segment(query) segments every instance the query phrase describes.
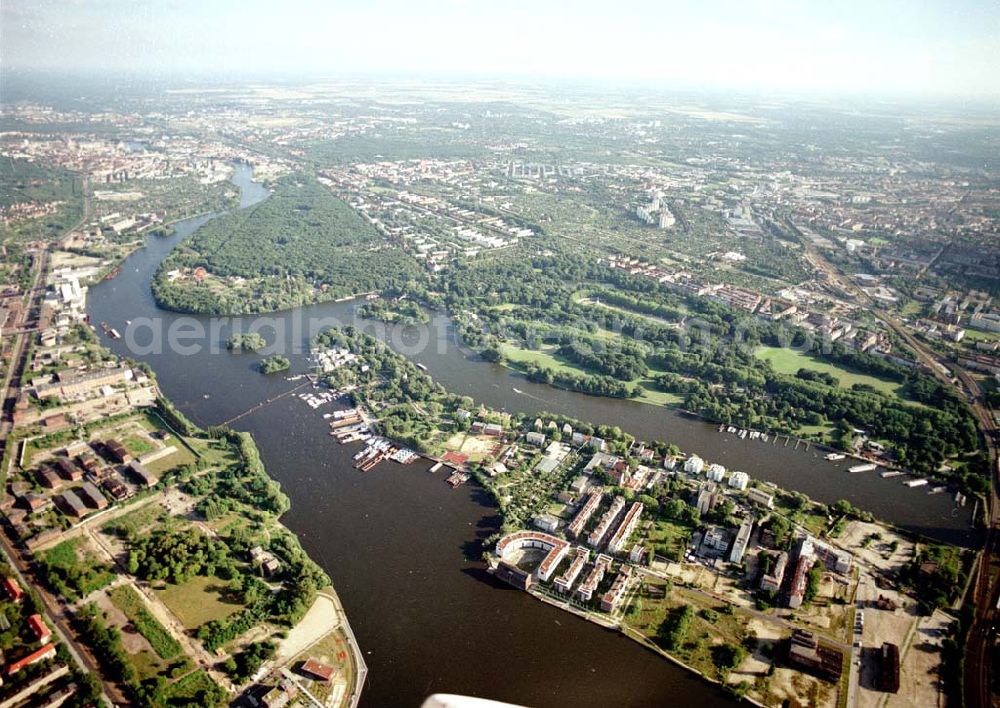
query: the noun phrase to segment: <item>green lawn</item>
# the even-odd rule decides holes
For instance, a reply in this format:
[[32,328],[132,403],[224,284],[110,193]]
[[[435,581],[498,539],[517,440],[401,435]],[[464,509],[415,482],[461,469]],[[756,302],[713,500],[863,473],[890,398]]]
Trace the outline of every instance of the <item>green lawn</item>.
[[501,344],[501,350],[505,358],[512,363],[525,365],[534,364],[551,369],[556,372],[567,372],[575,374],[587,374],[585,370],[569,363],[555,355],[556,345],[545,345],[539,350],[526,349],[516,344],[506,342]]
[[227,601],[222,594],[225,583],[214,577],[196,576],[179,585],[168,584],[165,588],[155,590],[158,597],[181,621],[189,629],[196,629],[206,622],[213,620],[222,620],[243,609],[243,604]]
[[[517,367],[533,364],[549,368],[556,372],[567,372],[575,374],[586,374],[591,373],[584,369],[569,362],[554,354],[557,347],[553,345],[545,345],[539,350],[526,349],[516,344],[506,342],[501,344],[501,350],[505,358]],[[659,406],[675,406],[683,402],[683,397],[678,394],[657,390],[651,378],[631,380],[630,384],[640,384],[644,390],[643,394],[632,400],[647,404]],[[650,374],[663,373],[651,369]]]
[[976,330],[971,328],[967,328],[963,341],[969,341],[973,343],[973,349],[974,347],[974,343],[978,341],[991,342],[1000,340],[1000,333]]
[[894,381],[854,371],[795,350],[779,347],[762,346],[754,353],[758,358],[770,362],[775,371],[794,376],[800,368],[823,373],[827,373],[835,377],[843,387],[848,388],[855,384],[867,384],[879,391],[902,398],[902,384]]
[[920,315],[924,308],[924,305],[918,301],[911,299],[905,301],[900,309],[900,312],[903,317],[915,317]]
[[158,503],[152,502],[128,512],[104,524],[100,529],[106,533],[111,533],[123,536],[135,536],[144,530],[164,519],[167,515]]
[[681,395],[674,393],[658,390],[651,379],[642,379],[637,382],[643,387],[643,394],[632,400],[652,405],[665,406],[676,406],[682,403],[684,399]]
[[140,457],[155,450],[155,446],[147,439],[138,435],[133,435],[125,438],[122,442],[125,447],[131,452],[134,457]]
[[195,463],[196,459],[192,453],[178,440],[172,436],[164,442],[168,446],[172,445],[176,448],[176,452],[147,463],[145,466],[152,474],[159,475],[171,470]]

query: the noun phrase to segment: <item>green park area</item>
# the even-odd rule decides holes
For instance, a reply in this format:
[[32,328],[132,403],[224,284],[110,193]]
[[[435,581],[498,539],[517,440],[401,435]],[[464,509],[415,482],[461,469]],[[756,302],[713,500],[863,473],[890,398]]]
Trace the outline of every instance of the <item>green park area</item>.
[[770,362],[771,366],[779,373],[794,375],[801,369],[828,374],[836,378],[842,387],[849,388],[855,384],[862,384],[870,386],[876,390],[887,394],[902,397],[902,384],[888,379],[858,372],[825,361],[803,352],[782,347],[762,346],[754,353],[759,359]]
[[[544,345],[538,350],[527,349],[514,343],[507,342],[500,344],[501,352],[511,368],[522,370],[531,364],[550,369],[555,373],[567,373],[577,375],[592,373],[555,353],[557,345]],[[626,383],[641,385],[642,393],[633,400],[643,403],[660,406],[677,406],[683,401],[683,397],[674,393],[658,390],[653,382],[652,377],[663,372],[650,368],[648,377],[635,379]]]
[[168,584],[161,589],[155,590],[157,596],[187,628],[193,630],[210,621],[217,620],[224,620],[244,608],[243,604],[230,600],[227,594],[225,582],[213,576],[194,576],[180,584]]

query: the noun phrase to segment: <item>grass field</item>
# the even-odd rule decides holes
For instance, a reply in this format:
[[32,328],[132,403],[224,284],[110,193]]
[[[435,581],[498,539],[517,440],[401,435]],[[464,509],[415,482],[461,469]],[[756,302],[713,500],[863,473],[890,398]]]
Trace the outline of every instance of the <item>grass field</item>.
[[142,531],[165,518],[166,514],[160,504],[153,502],[131,511],[108,522],[101,527],[102,532],[124,536],[136,536]]
[[966,331],[963,341],[969,341],[973,343],[978,342],[989,342],[1000,341],[1000,333],[977,330],[969,328]]
[[441,444],[444,449],[457,452],[468,457],[471,462],[479,462],[486,458],[497,445],[497,438],[483,435],[477,435],[460,432],[452,435]]
[[159,657],[168,660],[178,656],[181,652],[181,646],[167,631],[163,626],[149,611],[136,590],[130,585],[122,585],[111,590],[108,594],[113,604],[124,613],[135,626],[139,633],[146,638],[150,645]]
[[[556,345],[547,345],[539,350],[526,349],[512,343],[503,343],[500,348],[505,358],[517,368],[534,363],[540,366],[549,368],[556,372],[567,372],[575,374],[586,374],[591,373],[569,362],[554,354]],[[644,393],[633,400],[652,405],[663,406],[675,406],[681,403],[683,398],[676,394],[657,390],[651,378],[635,379],[630,383],[642,385]],[[662,373],[650,369],[651,374]]]
[[555,355],[556,345],[545,345],[539,350],[525,349],[514,343],[504,342],[501,346],[501,350],[505,358],[512,363],[524,365],[534,364],[551,369],[555,372],[567,372],[575,374],[587,374],[585,370],[570,363]]
[[214,577],[196,576],[179,585],[168,585],[164,588],[155,591],[157,597],[177,616],[187,629],[196,629],[208,621],[224,619],[243,609],[244,605],[227,601],[221,591],[225,583]]
[[139,435],[132,435],[125,438],[122,442],[125,447],[130,451],[134,457],[139,457],[155,450],[155,446],[147,439]]
[[[690,666],[710,677],[718,677],[718,671],[713,660],[712,650],[717,644],[726,643],[733,645],[740,645],[746,635],[747,618],[740,614],[727,614],[720,611],[723,605],[700,594],[676,587],[664,598],[645,596],[640,592],[626,614],[626,623],[666,650],[660,632],[664,620],[683,606],[690,606],[696,613],[680,646],[669,652]],[[666,582],[658,579],[646,578],[647,587],[656,587],[661,592]],[[712,613],[712,620],[706,619],[702,613],[707,611]]]
[[172,442],[168,441],[167,445],[172,445],[176,448],[176,452],[152,461],[145,465],[148,470],[153,474],[160,475],[170,470],[192,464],[196,461],[194,456],[191,452],[175,439]]
[[754,354],[762,360],[769,361],[776,372],[793,375],[802,368],[834,376],[842,387],[848,388],[855,384],[866,384],[881,392],[901,397],[902,384],[894,381],[854,371],[822,360],[810,355],[790,349],[779,347],[762,346]]

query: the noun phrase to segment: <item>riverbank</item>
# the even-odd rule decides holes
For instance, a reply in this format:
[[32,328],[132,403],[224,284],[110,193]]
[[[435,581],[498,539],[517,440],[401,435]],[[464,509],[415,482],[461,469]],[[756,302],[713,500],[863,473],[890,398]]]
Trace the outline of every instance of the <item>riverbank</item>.
[[[647,637],[636,631],[620,620],[613,620],[578,608],[566,602],[561,602],[550,596],[537,590],[529,590],[528,594],[534,598],[548,605],[572,614],[607,630],[615,631],[654,653],[659,657],[667,660],[673,664],[697,677],[703,681],[727,691],[732,689],[726,683],[686,663],[658,646]],[[765,708],[765,704],[750,696],[739,696],[741,700],[761,708]]]
[[[342,705],[354,708],[360,703],[367,672],[367,667],[360,646],[348,620],[346,612],[334,588],[328,587],[316,596],[317,603],[323,598],[332,605],[332,610],[336,620],[336,627],[326,634],[336,634],[336,644],[342,648],[346,647],[349,654],[349,660],[352,667],[350,684],[344,693],[343,701],[331,705]],[[170,403],[169,399],[162,398],[163,404],[170,410],[175,421],[181,424],[182,432],[175,431],[165,420],[163,424],[176,435],[181,444],[193,453],[196,459],[201,457],[201,451],[194,449],[188,439],[193,436],[201,440],[208,440],[207,433],[189,421]],[[268,536],[285,534],[294,539],[298,552],[303,552],[294,533],[276,518]],[[110,266],[110,272],[120,271],[124,262],[146,244],[138,244],[120,259]],[[259,454],[251,441],[251,448],[241,449],[245,465],[253,465],[252,460],[259,460]],[[302,631],[312,620],[304,615],[301,620],[290,628],[289,634]],[[160,395],[155,376],[150,369],[153,389]],[[169,495],[173,488],[167,487],[161,493]],[[252,627],[248,633],[255,634],[258,627]],[[150,534],[156,532],[154,527],[147,530]],[[313,646],[314,642],[303,648],[307,649]],[[150,235],[146,238],[164,238]],[[168,616],[170,611],[166,609],[164,616]],[[296,668],[289,664],[285,669]]]

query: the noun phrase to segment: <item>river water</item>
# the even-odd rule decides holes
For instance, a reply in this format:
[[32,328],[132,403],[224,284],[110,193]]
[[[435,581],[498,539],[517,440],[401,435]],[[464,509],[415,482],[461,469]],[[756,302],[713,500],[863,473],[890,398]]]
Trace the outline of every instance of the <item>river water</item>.
[[[370,706],[416,706],[431,692],[463,693],[536,706],[637,706],[729,703],[722,693],[629,640],[496,583],[484,571],[479,540],[495,532],[500,520],[485,495],[472,484],[453,490],[419,464],[404,466],[386,462],[367,474],[350,466],[354,446],[338,447],[321,415],[290,395],[237,420],[232,427],[253,433],[269,473],[281,483],[293,505],[283,521],[299,536],[305,549],[329,573],[343,602],[370,669],[362,704]],[[494,407],[534,413],[545,410],[618,426],[642,438],[674,442],[685,450],[829,503],[842,497],[903,528],[952,542],[972,543],[968,509],[956,509],[949,494],[932,495],[868,473],[848,475],[845,463],[831,464],[812,451],[748,441],[716,432],[717,427],[665,410],[627,401],[593,397],[534,384],[499,366],[477,360],[458,347],[445,321],[429,346],[421,347],[421,333],[396,327],[382,334],[396,348],[427,367],[432,376],[450,390]],[[220,424],[297,385],[280,376],[262,376],[252,369],[260,355],[227,353],[224,344],[234,327],[245,331],[255,324],[268,341],[292,359],[291,375],[308,371],[305,347],[316,321],[351,322],[356,303],[327,303],[256,319],[213,320],[161,311],[153,301],[148,284],[163,257],[211,216],[179,221],[172,237],[152,237],[124,263],[119,276],[90,288],[87,308],[93,322],[105,321],[126,334],[122,340],[104,340],[117,353],[150,363],[164,392],[186,414],[201,425]],[[240,164],[232,181],[242,189],[241,208],[267,198],[267,189],[252,181],[250,168]],[[171,332],[182,335],[183,348],[165,346]],[[378,335],[380,324],[366,323]]]

